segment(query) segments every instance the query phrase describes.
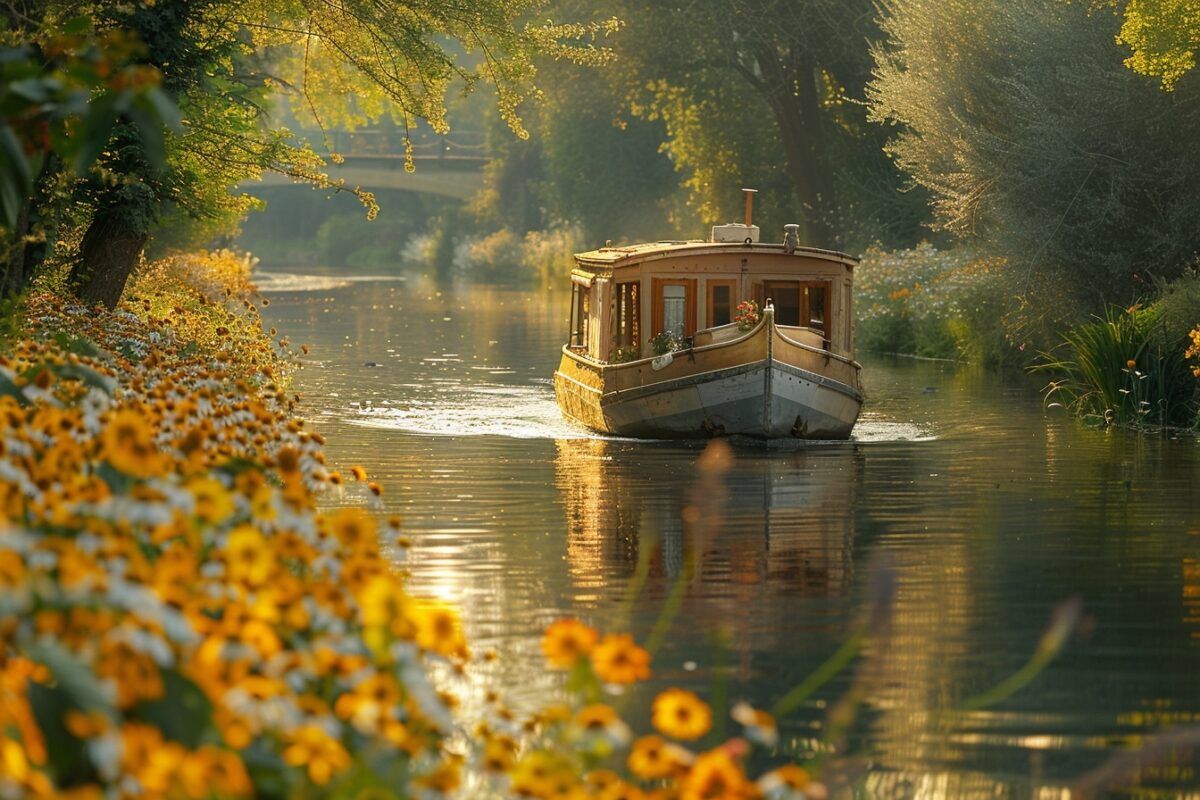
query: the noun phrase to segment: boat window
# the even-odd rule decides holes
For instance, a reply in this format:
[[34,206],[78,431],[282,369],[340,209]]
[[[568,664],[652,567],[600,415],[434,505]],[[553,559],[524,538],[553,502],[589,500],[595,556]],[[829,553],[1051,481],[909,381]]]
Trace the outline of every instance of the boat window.
[[668,331],[682,337],[689,337],[695,332],[696,306],[696,279],[660,279],[656,278],[652,280],[653,300],[653,330],[648,334],[652,336]]
[[807,326],[816,330],[826,331],[827,301],[827,288],[823,285],[810,285],[805,288],[807,296],[808,319]]
[[575,283],[573,289],[571,316],[571,329],[569,341],[569,345],[573,348],[586,351],[588,343],[588,337],[591,289]]
[[774,306],[776,323],[780,325],[806,327],[823,332],[828,338],[829,332],[829,320],[828,320],[831,284],[827,281],[765,281],[758,296],[761,303],[770,298]]
[[686,287],[678,285],[663,286],[663,329],[679,336],[684,335],[686,317]]
[[640,282],[635,282],[616,283],[616,318],[617,322],[616,337],[616,347],[636,347],[640,340]]
[[709,280],[707,284],[708,290],[708,311],[707,320],[709,328],[731,323],[733,314],[735,280]]

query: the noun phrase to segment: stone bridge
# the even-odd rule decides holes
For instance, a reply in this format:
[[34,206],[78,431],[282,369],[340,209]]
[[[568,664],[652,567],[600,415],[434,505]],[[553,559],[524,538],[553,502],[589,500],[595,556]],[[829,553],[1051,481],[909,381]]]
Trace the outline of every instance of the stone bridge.
[[[459,133],[452,137],[430,137],[425,141],[414,143],[414,172],[406,172],[402,138],[395,132],[365,130],[353,132],[334,132],[327,135],[329,149],[342,155],[344,160],[342,164],[329,163],[325,170],[331,178],[344,180],[347,186],[356,186],[371,191],[387,189],[433,194],[467,200],[482,187],[482,169],[491,160],[482,133]],[[295,186],[304,188],[311,185],[277,173],[264,173],[262,181],[245,182],[238,187],[253,194],[255,187]],[[313,141],[321,141],[320,135],[303,137]]]

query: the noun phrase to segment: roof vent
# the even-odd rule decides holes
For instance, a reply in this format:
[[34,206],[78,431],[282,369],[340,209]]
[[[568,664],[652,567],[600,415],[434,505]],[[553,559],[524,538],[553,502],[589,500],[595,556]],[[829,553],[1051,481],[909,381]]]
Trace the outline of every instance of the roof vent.
[[759,227],[752,224],[752,213],[753,197],[757,190],[750,188],[743,188],[745,199],[745,219],[744,224],[731,223],[724,225],[713,226],[711,238],[713,242],[736,242],[757,243],[759,239]]

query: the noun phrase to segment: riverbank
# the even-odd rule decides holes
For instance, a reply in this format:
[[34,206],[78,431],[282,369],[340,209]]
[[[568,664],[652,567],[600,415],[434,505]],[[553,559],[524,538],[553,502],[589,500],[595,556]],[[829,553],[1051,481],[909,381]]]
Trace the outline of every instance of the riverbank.
[[[376,518],[367,510],[379,490],[356,467],[344,476],[324,463],[323,438],[293,415],[295,397],[286,391],[294,360],[287,341],[262,328],[248,260],[225,252],[161,261],[144,269],[113,313],[74,304],[47,282],[30,292],[22,309],[24,337],[6,344],[0,363],[0,407],[7,423],[0,455],[0,596],[0,671],[2,679],[0,782],[20,795],[101,795],[291,797],[376,789],[386,794],[411,783],[445,787],[454,781],[455,769],[443,760],[442,741],[452,724],[447,704],[426,678],[430,658],[461,664],[468,654],[457,618],[446,606],[409,597],[379,543]],[[349,494],[355,504],[332,512],[317,511],[317,496],[329,491]]]

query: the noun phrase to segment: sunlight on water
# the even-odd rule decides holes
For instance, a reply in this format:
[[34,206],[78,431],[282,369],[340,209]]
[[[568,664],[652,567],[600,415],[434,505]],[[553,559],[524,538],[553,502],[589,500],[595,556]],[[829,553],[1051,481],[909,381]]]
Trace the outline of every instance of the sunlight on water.
[[564,419],[551,392],[540,386],[519,386],[485,385],[471,386],[453,385],[448,387],[451,391],[427,401],[411,401],[402,406],[374,406],[361,408],[346,421],[361,426],[396,430],[425,435],[458,437],[467,436],[499,436],[520,439],[571,439],[592,438],[596,435]]
[[[359,426],[393,430],[428,436],[496,436],[520,439],[564,439],[609,438],[566,420],[557,406],[550,388],[545,385],[519,386],[490,384],[464,385],[454,381],[448,381],[438,386],[441,391],[431,398],[411,399],[399,404],[386,403],[351,408],[345,421]],[[854,428],[852,440],[861,443],[934,441],[937,437],[912,423],[865,417]],[[778,443],[798,447],[823,443],[796,440],[787,440]],[[839,444],[833,440],[822,444]]]
[[937,436],[912,423],[887,420],[865,415],[857,422],[852,432],[852,439],[857,442],[865,443],[910,441],[915,442],[925,442],[937,440]]
[[330,276],[271,271],[257,271],[254,276],[254,284],[261,293],[278,292],[295,292],[326,291],[344,288],[354,283],[375,282],[397,282],[406,280],[404,276],[396,276],[346,275]]

